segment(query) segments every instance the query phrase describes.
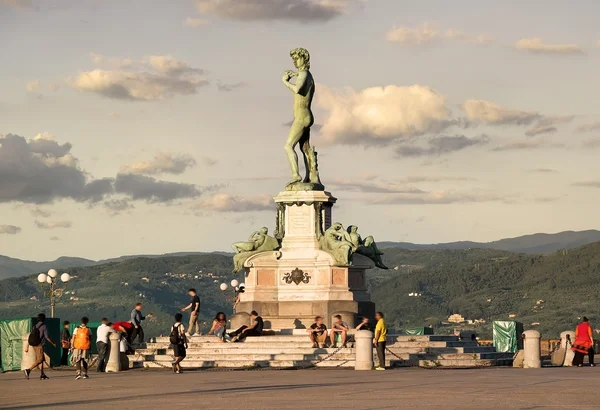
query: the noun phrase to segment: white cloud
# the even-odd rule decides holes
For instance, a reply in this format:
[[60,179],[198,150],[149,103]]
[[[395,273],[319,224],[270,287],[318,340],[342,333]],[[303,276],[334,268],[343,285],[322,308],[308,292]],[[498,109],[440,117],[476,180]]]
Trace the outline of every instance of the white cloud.
[[36,219],[35,223],[36,227],[40,229],[50,229],[65,228],[69,228],[72,226],[72,222],[68,221],[46,222],[44,222],[38,221]]
[[582,133],[587,132],[597,131],[600,130],[600,121],[596,122],[594,122],[586,124],[582,124],[576,128],[576,132]]
[[274,209],[274,205],[272,197],[264,195],[245,197],[235,196],[228,194],[220,193],[222,194],[216,194],[205,200],[200,201],[196,208],[209,211],[222,212],[239,212],[262,211],[271,211]]
[[184,172],[188,169],[196,165],[194,158],[187,154],[179,154],[160,152],[159,151],[152,160],[136,162],[122,167],[121,172],[126,173],[152,175],[164,173],[176,174],[180,174]]
[[40,89],[40,80],[34,80],[27,83],[26,86],[27,91],[31,93],[38,93]]
[[558,130],[555,126],[551,125],[537,125],[525,131],[525,135],[531,137],[539,135],[546,134],[554,133]]
[[196,7],[199,13],[205,15],[211,15],[219,18],[244,21],[263,20],[284,20],[302,22],[324,22],[344,14],[352,3],[361,3],[355,0],[232,0],[196,0]]
[[183,25],[186,27],[193,27],[195,28],[203,26],[209,23],[207,20],[199,18],[187,18],[183,21]]
[[469,120],[473,122],[482,123],[490,125],[528,125],[542,118],[543,116],[536,112],[523,111],[510,109],[488,101],[482,100],[468,100],[463,104],[463,108],[466,113]]
[[358,92],[349,88],[341,91],[331,89],[325,86],[320,86],[316,101],[318,106],[328,112],[320,132],[320,136],[327,142],[334,143],[364,145],[375,143],[385,143],[402,138],[420,135],[431,132],[438,132],[452,124],[451,113],[446,104],[444,97],[431,88],[419,85],[405,86],[388,85],[384,87],[376,87],[368,88]]
[[550,44],[544,43],[542,39],[538,37],[534,37],[530,38],[524,38],[517,41],[515,45],[515,48],[521,51],[528,52],[534,54],[582,54],[586,52],[579,46],[575,44]]
[[490,202],[503,202],[507,200],[507,196],[485,191],[459,192],[448,190],[442,190],[440,191],[429,192],[414,194],[407,194],[389,195],[374,201],[374,204],[381,205],[420,205],[431,204],[433,205],[459,203]]
[[5,234],[14,235],[19,233],[23,230],[20,227],[12,225],[0,225],[0,234]]
[[389,30],[386,35],[387,40],[404,46],[425,46],[441,40],[455,40],[478,44],[484,44],[492,41],[487,35],[477,35],[475,36],[466,34],[456,29],[451,28],[444,30],[440,29],[436,24],[430,23],[425,23],[421,26],[417,27],[394,27]]
[[190,66],[186,63],[169,56],[151,56],[147,61],[135,61],[131,59],[110,59],[91,53],[94,64],[101,65],[107,62],[114,68],[111,70],[97,69],[82,72],[67,81],[70,86],[80,91],[96,93],[105,97],[116,99],[144,101],[160,100],[170,98],[179,95],[189,95],[197,93],[199,88],[208,85],[209,81],[202,76],[202,70]]

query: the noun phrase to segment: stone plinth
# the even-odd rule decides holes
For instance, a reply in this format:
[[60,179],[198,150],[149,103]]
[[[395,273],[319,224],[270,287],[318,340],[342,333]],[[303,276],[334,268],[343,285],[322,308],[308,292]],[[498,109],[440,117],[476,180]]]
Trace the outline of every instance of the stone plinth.
[[278,208],[276,235],[281,239],[282,246],[280,250],[259,253],[249,257],[244,263],[246,289],[237,308],[238,312],[249,312],[256,309],[265,321],[265,328],[278,329],[301,329],[310,326],[314,321],[315,316],[323,316],[325,323],[330,327],[333,315],[340,314],[352,325],[357,315],[373,317],[374,307],[367,292],[365,278],[366,270],[374,266],[371,260],[361,255],[355,254],[351,266],[336,266],[336,262],[330,254],[319,249],[319,240],[331,223],[332,207],[336,200],[330,193],[321,191],[284,191],[274,198]]

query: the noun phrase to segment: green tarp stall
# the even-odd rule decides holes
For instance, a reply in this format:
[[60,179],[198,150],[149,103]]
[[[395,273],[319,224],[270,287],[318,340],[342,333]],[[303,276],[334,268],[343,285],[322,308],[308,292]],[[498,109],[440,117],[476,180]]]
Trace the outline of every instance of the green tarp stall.
[[[91,342],[91,353],[93,354],[97,354],[96,340],[97,334],[97,329],[101,324],[101,322],[90,322],[86,325],[91,331],[92,335]],[[69,327],[69,331],[71,335],[72,336],[76,327],[80,326],[80,323],[70,323]]]
[[415,336],[420,335],[434,335],[433,328],[429,327],[423,327],[421,328],[417,328],[405,329],[404,332],[407,335]]
[[515,353],[520,349],[522,349],[522,340],[521,336],[523,332],[523,324],[516,321],[493,321],[493,342],[494,346],[498,352],[510,352]]
[[[10,319],[0,321],[0,333],[1,367],[3,372],[21,370],[21,365],[23,346],[22,337],[30,332],[37,322],[37,318],[26,318],[22,319]],[[55,347],[46,342],[45,348],[45,352],[49,357],[51,362],[51,366],[59,366],[61,357],[60,332],[60,319],[56,318],[46,318],[45,323],[48,329],[49,337],[58,345]]]

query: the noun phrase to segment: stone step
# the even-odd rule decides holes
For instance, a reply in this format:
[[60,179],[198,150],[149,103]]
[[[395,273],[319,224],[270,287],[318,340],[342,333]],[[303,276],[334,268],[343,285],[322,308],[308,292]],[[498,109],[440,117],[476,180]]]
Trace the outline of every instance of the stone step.
[[486,359],[482,360],[474,359],[435,359],[433,360],[419,360],[418,365],[421,367],[429,368],[440,367],[458,367],[467,368],[488,367],[497,365],[496,361],[492,359]]
[[[311,367],[314,365],[312,361],[304,360],[267,360],[263,361],[257,360],[222,360],[216,361],[212,360],[202,361],[186,360],[182,362],[183,369],[216,368],[236,368],[238,369],[260,367],[258,368],[286,368]],[[142,367],[149,368],[163,368],[167,369],[171,367],[166,364],[152,362],[130,361],[130,368],[138,368]],[[331,362],[327,361],[316,364],[317,367],[354,367],[354,360],[350,361],[341,361]]]
[[[246,348],[215,348],[211,347],[201,348],[188,348],[187,353],[188,355],[196,353],[205,354],[316,354],[329,354],[334,352],[338,349],[332,348],[314,348],[310,347],[298,348],[263,348],[250,346]],[[172,353],[173,349],[138,349],[135,353],[144,354],[164,354],[165,350]],[[340,350],[340,352],[352,354],[355,354],[355,349],[351,348],[345,348]]]
[[[239,360],[251,360],[262,361],[269,360],[273,361],[286,360],[301,360],[314,361],[323,359],[330,355],[326,354],[310,354],[306,355],[300,354],[220,354],[216,355],[208,354],[188,354],[186,357],[186,361],[204,361]],[[173,356],[169,354],[164,355],[142,355],[145,361],[167,361],[169,362],[173,360]],[[339,353],[335,355],[335,360],[354,360],[355,356],[354,354],[348,354]],[[133,355],[134,358],[141,356],[139,355]]]
[[[448,342],[478,344],[477,342],[469,341],[460,341],[457,336],[429,335],[419,335],[415,336],[399,335],[388,335],[386,339],[389,344],[397,342]],[[308,336],[305,330],[298,334],[286,334],[266,335],[258,337],[249,337],[245,339],[244,343],[258,343],[281,342],[296,342],[308,339]],[[189,338],[191,343],[219,343],[215,336],[205,336],[193,336]],[[155,343],[169,343],[169,337],[157,337]],[[349,336],[353,335],[355,331],[350,331]]]

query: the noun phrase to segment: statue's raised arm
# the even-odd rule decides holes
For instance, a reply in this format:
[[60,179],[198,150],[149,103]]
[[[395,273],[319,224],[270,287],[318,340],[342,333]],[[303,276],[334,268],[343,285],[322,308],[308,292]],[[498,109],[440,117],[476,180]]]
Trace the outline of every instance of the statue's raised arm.
[[[310,145],[310,128],[314,122],[311,106],[315,90],[315,84],[310,70],[310,54],[305,48],[296,48],[289,53],[298,71],[285,70],[281,79],[285,86],[294,93],[294,100],[293,109],[294,119],[285,145],[285,149],[292,173],[292,178],[286,187],[287,190],[324,190],[319,178],[316,152]],[[300,145],[306,172],[304,178],[300,175],[298,157],[295,149],[298,144]],[[295,83],[289,81],[295,76]]]

